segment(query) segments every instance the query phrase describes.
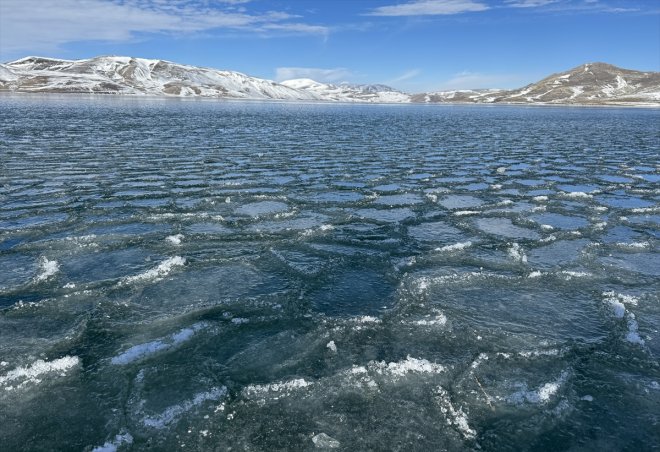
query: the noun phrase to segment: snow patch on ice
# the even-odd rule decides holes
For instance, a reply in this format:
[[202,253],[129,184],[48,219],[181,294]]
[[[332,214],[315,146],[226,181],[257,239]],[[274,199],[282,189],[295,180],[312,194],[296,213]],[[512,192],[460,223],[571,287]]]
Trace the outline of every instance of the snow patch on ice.
[[628,331],[625,338],[629,342],[634,344],[643,345],[646,343],[640,336],[638,330],[638,324],[633,313],[629,313],[629,316],[627,321],[628,327]]
[[556,380],[542,385],[535,390],[527,390],[526,384],[520,384],[522,389],[510,395],[507,399],[508,402],[516,405],[520,405],[524,403],[541,404],[545,404],[557,393],[568,377],[568,372],[564,371],[560,375]]
[[475,360],[471,363],[470,367],[471,369],[475,369],[479,367],[483,362],[488,360],[489,358],[487,354],[485,353],[480,353]]
[[633,242],[629,243],[625,242],[619,242],[615,245],[621,248],[632,250],[640,250],[647,249],[651,247],[651,244],[648,242]]
[[574,191],[576,192],[561,192],[561,195],[567,198],[582,199],[592,199],[594,195],[579,191]]
[[313,383],[309,382],[302,378],[282,382],[260,385],[249,385],[242,390],[243,395],[249,398],[252,397],[264,395],[271,393],[288,393],[293,391],[310,387]]
[[122,286],[136,282],[147,281],[157,281],[168,275],[174,268],[185,265],[186,259],[177,255],[162,262],[156,267],[134,276],[130,276],[123,279],[120,283]]
[[227,388],[223,386],[213,388],[209,391],[196,394],[193,398],[180,404],[174,405],[169,407],[161,413],[157,415],[144,417],[141,422],[147,427],[158,429],[162,429],[175,422],[184,414],[201,405],[207,401],[216,401],[224,398],[227,394]]
[[371,323],[375,323],[377,324],[382,322],[381,319],[371,316],[359,316],[361,317],[356,317],[349,319],[351,321],[357,323],[364,324]]
[[413,324],[421,326],[442,326],[446,325],[448,319],[443,313],[434,309],[435,315],[422,319],[414,321]]
[[414,280],[412,284],[415,291],[421,294],[433,286],[450,283],[457,283],[470,281],[481,278],[488,279],[496,279],[507,280],[512,278],[510,276],[479,271],[481,272],[474,272],[456,273],[434,277],[430,276],[423,276]]
[[472,242],[471,241],[467,241],[465,242],[461,242],[454,244],[436,248],[435,251],[446,252],[452,252],[459,251],[463,250],[472,246]]
[[166,240],[173,245],[177,246],[181,245],[182,239],[183,241],[184,235],[182,234],[175,234],[177,235],[173,235],[166,237]]
[[312,441],[316,448],[331,449],[339,448],[341,444],[335,439],[324,433],[320,433],[312,437]]
[[55,260],[50,260],[46,257],[42,257],[39,262],[40,274],[36,275],[33,281],[36,283],[42,282],[47,280],[59,272],[59,263]]
[[568,281],[574,278],[589,277],[593,276],[591,273],[578,271],[564,270],[558,273],[564,279]]
[[513,243],[513,244],[508,250],[508,255],[515,261],[525,263],[527,262],[527,257],[522,248],[518,243]]
[[627,305],[637,306],[638,300],[636,297],[628,295],[616,293],[612,291],[603,293],[604,301],[609,304],[612,311],[613,316],[618,319],[626,319],[627,327],[628,330],[625,337],[626,340],[631,343],[640,345],[644,345],[645,341],[640,337],[638,329],[638,323],[635,316],[626,306]]
[[126,365],[154,354],[162,351],[171,349],[189,340],[199,331],[209,326],[205,323],[201,322],[194,324],[190,327],[182,329],[166,337],[131,347],[124,352],[112,358],[111,363],[115,365]]
[[368,368],[380,374],[384,374],[396,377],[402,377],[410,373],[433,374],[444,372],[446,368],[439,364],[433,363],[425,359],[412,358],[409,354],[406,359],[398,362],[391,362],[386,364],[384,361],[378,362],[374,361],[370,362]]
[[436,402],[439,406],[441,411],[446,418],[447,425],[455,427],[465,439],[474,439],[476,436],[476,431],[470,427],[467,416],[461,408],[456,409],[452,403],[448,392],[439,385],[434,392]]
[[660,206],[654,206],[656,207],[652,207],[634,208],[630,209],[629,212],[634,213],[653,213],[660,212]]
[[17,368],[0,377],[0,386],[3,386],[5,390],[19,389],[28,384],[36,384],[41,383],[45,375],[55,373],[61,376],[65,376],[68,371],[79,364],[81,360],[76,356],[65,356],[65,357],[49,361],[41,360],[37,360],[28,366]]
[[93,449],[92,448],[92,452],[117,452],[118,448],[123,445],[131,445],[133,442],[133,436],[127,432],[122,434],[117,434],[114,439],[115,440],[105,442],[102,446],[98,446]]

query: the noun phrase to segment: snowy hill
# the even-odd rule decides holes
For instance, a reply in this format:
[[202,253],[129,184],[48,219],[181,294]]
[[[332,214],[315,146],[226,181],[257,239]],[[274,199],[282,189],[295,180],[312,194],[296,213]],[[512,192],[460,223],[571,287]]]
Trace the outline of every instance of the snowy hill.
[[167,61],[115,56],[104,56],[83,60],[67,60],[36,57],[28,57],[0,65],[0,91],[42,93],[79,93],[253,99],[271,99],[301,101],[362,102],[375,103],[495,103],[534,104],[623,105],[660,105],[660,72],[643,72],[624,69],[604,63],[589,63],[562,73],[554,74],[540,81],[515,90],[457,90],[423,93],[410,95],[384,85],[327,84],[308,79],[287,80],[281,83],[248,76],[239,72],[219,70],[178,64]]
[[363,85],[343,83],[338,85],[322,83],[309,79],[295,79],[282,82],[283,85],[293,88],[313,93],[326,100],[349,102],[353,101],[383,103],[405,103],[410,102],[411,95],[403,93],[385,85]]
[[593,104],[616,102],[621,103],[647,103],[660,102],[660,72],[642,72],[623,69],[604,63],[589,63],[577,67],[565,72],[552,75],[538,82],[514,91],[508,92],[504,95],[504,100],[508,102],[542,103],[560,103]]
[[412,96],[412,102],[431,103],[472,103],[479,102],[483,103],[488,102],[493,102],[503,90],[494,89],[490,90],[480,89],[482,90],[453,90],[416,94]]
[[643,72],[623,69],[604,63],[588,63],[564,72],[552,75],[540,81],[515,90],[465,90],[418,94],[413,96],[413,101],[430,103],[445,102],[478,103],[560,104],[599,105],[614,104],[660,104],[660,72]]
[[194,96],[257,99],[319,100],[314,94],[290,88],[274,82],[252,77],[234,71],[223,71],[177,64],[161,60],[109,56],[73,61],[35,57],[27,57],[4,65],[0,70],[0,88],[23,92],[90,93],[143,95]]

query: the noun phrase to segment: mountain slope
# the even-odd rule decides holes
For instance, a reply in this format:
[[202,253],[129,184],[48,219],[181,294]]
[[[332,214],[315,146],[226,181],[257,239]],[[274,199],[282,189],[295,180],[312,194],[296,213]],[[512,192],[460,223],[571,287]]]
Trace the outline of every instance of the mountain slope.
[[411,102],[426,103],[473,103],[477,102],[486,103],[494,102],[503,90],[493,89],[480,89],[478,90],[455,90],[435,92],[416,94],[411,97]]
[[353,101],[381,103],[405,103],[410,102],[410,95],[403,93],[385,85],[376,84],[374,85],[364,85],[343,83],[338,85],[322,83],[309,79],[303,79],[284,80],[282,84],[289,87],[314,93],[325,100],[340,101],[348,102]]
[[272,99],[302,101],[363,102],[376,103],[496,103],[533,104],[624,105],[645,105],[660,106],[660,72],[643,72],[624,69],[604,63],[589,63],[558,74],[553,74],[537,82],[516,90],[457,90],[422,93],[410,95],[384,85],[327,84],[308,79],[294,79],[280,83],[248,76],[241,73],[178,64],[167,61],[115,56],[103,56],[84,60],[71,60],[31,57],[0,65],[0,91],[44,93],[84,93],[249,99]]
[[[89,59],[72,61],[34,57],[28,57],[4,65],[3,72],[0,72],[0,80],[4,81],[0,88],[24,92],[94,93],[115,94],[189,96],[266,99],[309,100],[320,100],[312,93],[293,89],[271,81],[251,77],[237,72],[216,70],[177,64],[165,61],[125,57],[100,57]],[[12,80],[7,79],[6,72],[17,77]]]
[[557,104],[603,105],[612,104],[660,104],[660,72],[644,72],[622,69],[606,63],[588,63],[558,74],[553,74],[540,81],[515,90],[497,90],[455,91],[419,94],[412,97],[414,102],[445,102],[490,103]]
[[265,99],[358,102],[408,102],[410,96],[383,85],[330,85],[302,79],[279,83],[248,76],[238,72],[217,70],[177,64],[160,60],[113,56],[106,56],[74,61],[36,57],[28,57],[0,66],[0,89],[20,92],[85,93],[228,98],[249,99]]

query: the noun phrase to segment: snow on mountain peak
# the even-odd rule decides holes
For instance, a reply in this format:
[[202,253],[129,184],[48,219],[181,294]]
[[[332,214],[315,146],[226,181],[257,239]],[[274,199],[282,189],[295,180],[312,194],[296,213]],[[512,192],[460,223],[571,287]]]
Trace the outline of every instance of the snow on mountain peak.
[[91,93],[162,96],[187,96],[220,98],[389,103],[476,103],[605,104],[658,105],[660,101],[660,73],[626,70],[605,63],[595,62],[582,65],[565,72],[551,75],[540,81],[515,90],[457,90],[410,95],[385,85],[374,84],[366,85],[343,83],[335,84],[318,82],[307,78],[288,80],[280,83],[253,77],[237,72],[179,64],[163,60],[111,55],[78,60],[69,60],[29,56],[0,66],[0,91],[64,93]]

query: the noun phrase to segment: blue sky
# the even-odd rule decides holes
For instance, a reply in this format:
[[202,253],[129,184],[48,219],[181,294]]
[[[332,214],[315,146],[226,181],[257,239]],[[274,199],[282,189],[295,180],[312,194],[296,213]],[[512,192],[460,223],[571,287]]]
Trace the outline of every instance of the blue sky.
[[278,80],[303,77],[329,82],[384,83],[409,92],[467,88],[514,88],[586,62],[601,61],[632,69],[660,71],[660,2],[655,0],[117,0],[0,0],[0,61],[6,62],[29,54],[74,59],[111,54],[165,59],[181,63],[240,71],[254,76]]

